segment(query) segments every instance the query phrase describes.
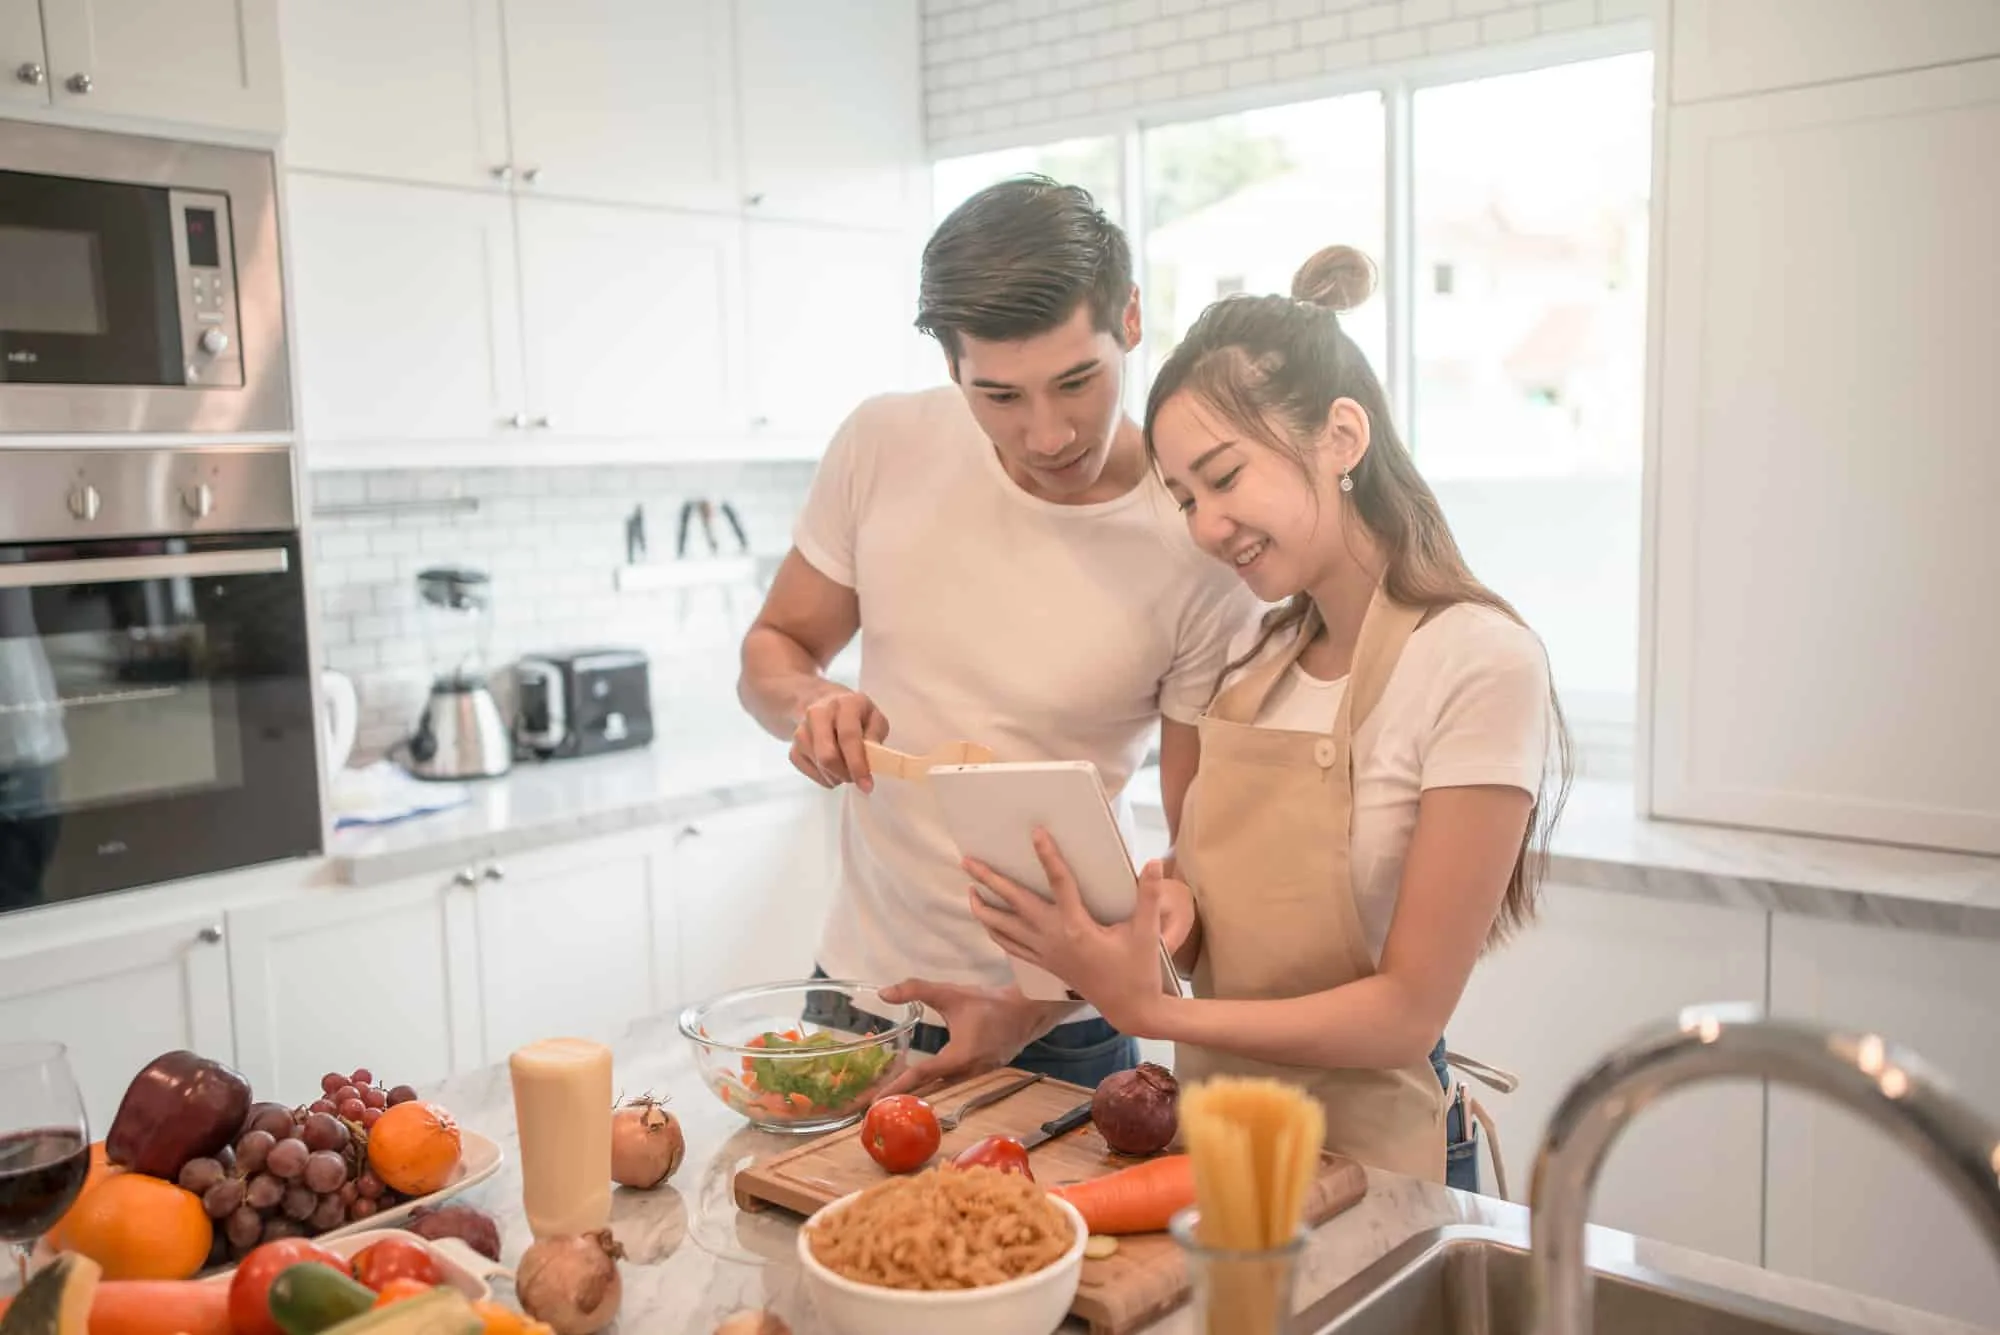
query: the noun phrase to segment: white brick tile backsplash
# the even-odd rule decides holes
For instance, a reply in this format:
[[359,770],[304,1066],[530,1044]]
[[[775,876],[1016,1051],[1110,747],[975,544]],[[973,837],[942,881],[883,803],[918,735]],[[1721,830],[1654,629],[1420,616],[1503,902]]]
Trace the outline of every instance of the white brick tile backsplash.
[[1063,41],[1073,36],[1075,32],[1075,25],[1073,17],[1067,14],[1058,14],[1037,21],[1034,27],[1035,39],[1040,43],[1050,43]]
[[1324,10],[1323,0],[1278,0],[1275,9],[1276,17],[1281,20],[1292,21],[1318,17]]
[[1537,16],[1532,10],[1520,10],[1489,15],[1481,20],[1481,41],[1486,44],[1497,44],[1525,40],[1535,35],[1538,29]]
[[1347,16],[1343,14],[1332,14],[1304,21],[1300,26],[1300,39],[1302,44],[1310,46],[1322,45],[1344,38],[1347,34]]
[[1231,31],[1243,31],[1266,26],[1275,21],[1273,0],[1236,0],[1225,12],[1227,28]]
[[1452,0],[1400,0],[1399,24],[1406,28],[1419,28],[1450,18],[1452,14]]
[[1369,35],[1393,31],[1400,21],[1400,7],[1394,3],[1372,5],[1355,11],[1349,17],[1350,31],[1358,36]]
[[1096,109],[1101,112],[1108,112],[1124,110],[1136,105],[1136,90],[1131,83],[1114,83],[1098,90],[1096,97]]
[[1281,82],[1309,78],[1322,72],[1324,67],[1322,50],[1317,45],[1286,52],[1275,57],[1273,65],[1273,76],[1276,81]]
[[1169,15],[1183,15],[1193,13],[1208,8],[1210,0],[1162,0],[1162,13]]
[[1138,92],[1139,99],[1142,104],[1160,104],[1170,101],[1179,95],[1179,80],[1174,73],[1162,73],[1142,80]]
[[1659,0],[1598,0],[1598,22],[1611,23],[1637,19],[1652,19],[1657,17]]
[[1113,57],[1129,53],[1137,49],[1137,35],[1134,29],[1114,29],[1098,35],[1094,43],[1094,54],[1099,58]]
[[1230,33],[1204,43],[1204,60],[1211,65],[1230,65],[1249,56],[1249,41],[1246,33]]
[[1169,17],[1157,19],[1142,26],[1139,33],[1139,42],[1142,47],[1155,48],[1167,46],[1178,40],[1182,34],[1181,19]]
[[1421,30],[1400,30],[1395,32],[1382,34],[1371,39],[1371,58],[1375,63],[1384,65],[1407,61],[1423,55],[1426,50],[1425,33]]
[[1188,38],[1202,38],[1211,37],[1223,33],[1226,28],[1226,15],[1219,10],[1207,10],[1185,16],[1181,21],[1183,35]]
[[1035,94],[1041,97],[1050,97],[1069,91],[1075,86],[1076,76],[1073,67],[1061,66],[1044,70],[1036,78]]
[[1228,67],[1227,75],[1229,86],[1233,88],[1251,87],[1273,81],[1273,63],[1270,57],[1259,56],[1233,62]]
[[1114,13],[1114,21],[1121,26],[1138,26],[1153,20],[1161,11],[1160,0],[1121,0]]
[[1250,33],[1251,50],[1254,55],[1270,55],[1295,50],[1300,40],[1297,25],[1290,23],[1280,23]]
[[1552,0],[1539,6],[1537,13],[1541,30],[1545,32],[1564,31],[1588,26],[1597,21],[1596,0]]
[[1053,13],[1057,8],[1056,0],[1011,0],[1013,11],[1010,22],[1014,25],[1019,25],[1025,20],[1036,19]]
[[1198,97],[1220,92],[1227,87],[1224,67],[1205,65],[1184,72],[1181,76],[1181,97]]
[[1330,73],[1366,67],[1372,60],[1371,42],[1364,37],[1329,44],[1322,50],[1324,69]]
[[1163,71],[1175,71],[1190,70],[1201,64],[1203,57],[1203,50],[1201,42],[1188,41],[1166,49],[1161,54],[1161,67]]
[[1443,54],[1467,49],[1477,45],[1480,36],[1478,23],[1470,18],[1434,25],[1426,31],[1428,49],[1435,54]]

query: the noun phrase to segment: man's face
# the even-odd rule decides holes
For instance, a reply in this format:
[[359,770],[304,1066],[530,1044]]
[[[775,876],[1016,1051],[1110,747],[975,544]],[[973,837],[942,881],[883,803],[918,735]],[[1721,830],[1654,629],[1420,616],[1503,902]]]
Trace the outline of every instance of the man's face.
[[1029,493],[1062,503],[1084,499],[1104,474],[1121,416],[1124,374],[1129,351],[1139,340],[1139,312],[1135,290],[1123,316],[1125,342],[1093,326],[1088,303],[1080,304],[1065,323],[1052,330],[1023,340],[990,342],[963,335],[954,376],[979,424],[995,446],[1008,473]]

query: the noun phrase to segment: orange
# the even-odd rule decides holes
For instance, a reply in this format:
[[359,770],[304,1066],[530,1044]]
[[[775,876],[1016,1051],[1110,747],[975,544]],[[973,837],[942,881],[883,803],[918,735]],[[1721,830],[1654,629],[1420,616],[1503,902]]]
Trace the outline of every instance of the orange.
[[442,1188],[461,1159],[461,1133],[450,1113],[438,1104],[412,1100],[388,1108],[368,1133],[369,1164],[377,1176],[393,1190],[412,1196],[424,1196]]
[[89,1257],[102,1267],[104,1280],[173,1280],[191,1278],[207,1262],[213,1239],[212,1225],[198,1197],[174,1184],[136,1172],[112,1173],[85,1190],[63,1221],[63,1248]]

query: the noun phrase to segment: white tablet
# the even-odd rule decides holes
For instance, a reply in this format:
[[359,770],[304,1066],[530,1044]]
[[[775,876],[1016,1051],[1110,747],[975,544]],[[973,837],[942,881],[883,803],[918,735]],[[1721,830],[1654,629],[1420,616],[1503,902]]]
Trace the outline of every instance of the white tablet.
[[[1047,829],[1074,874],[1084,906],[1099,923],[1110,926],[1130,919],[1137,897],[1137,873],[1094,764],[1079,762],[1024,762],[939,766],[928,772],[946,827],[962,855],[977,860],[1048,900],[1053,896],[1031,838],[1036,827]],[[1044,1000],[1063,1000],[1068,988],[1044,970],[1014,959],[1016,978],[1025,995]],[[1163,986],[1178,991],[1178,981],[1162,946]],[[981,888],[982,897],[998,906],[994,897]]]

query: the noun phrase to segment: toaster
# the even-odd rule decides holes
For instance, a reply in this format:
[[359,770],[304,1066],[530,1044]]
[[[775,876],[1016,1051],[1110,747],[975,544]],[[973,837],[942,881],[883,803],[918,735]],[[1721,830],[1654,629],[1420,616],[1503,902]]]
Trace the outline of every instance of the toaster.
[[654,738],[654,724],[650,697],[649,660],[644,652],[636,649],[598,648],[524,658],[515,665],[518,694],[515,733],[517,748],[524,757],[548,759],[588,756],[648,745]]

